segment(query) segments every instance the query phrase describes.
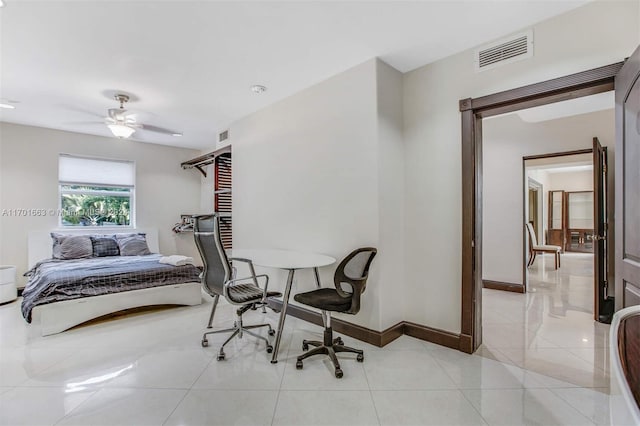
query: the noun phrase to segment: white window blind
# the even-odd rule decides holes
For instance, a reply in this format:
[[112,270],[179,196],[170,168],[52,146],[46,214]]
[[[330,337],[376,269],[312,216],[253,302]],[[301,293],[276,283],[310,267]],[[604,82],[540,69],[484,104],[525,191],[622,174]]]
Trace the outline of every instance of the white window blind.
[[65,154],[59,155],[59,180],[60,184],[80,184],[96,186],[109,185],[107,186],[130,187],[134,187],[135,181],[135,165],[133,161],[117,160],[111,160],[79,157]]

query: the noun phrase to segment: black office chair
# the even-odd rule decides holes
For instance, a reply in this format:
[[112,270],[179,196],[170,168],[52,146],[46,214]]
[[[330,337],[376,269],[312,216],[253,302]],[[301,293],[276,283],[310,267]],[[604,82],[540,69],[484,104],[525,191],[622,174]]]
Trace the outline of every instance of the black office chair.
[[[361,294],[365,291],[369,268],[373,259],[378,251],[374,248],[368,247],[358,249],[349,254],[338,266],[334,275],[335,289],[323,288],[295,295],[294,299],[300,303],[317,308],[322,310],[322,318],[325,329],[323,342],[303,340],[302,350],[307,351],[310,345],[316,348],[297,357],[296,369],[302,369],[304,359],[317,354],[328,354],[335,366],[335,376],[340,379],[343,375],[336,354],[338,352],[345,352],[356,353],[358,362],[364,362],[364,351],[345,346],[340,336],[334,340],[331,325],[331,311],[352,314],[357,314],[360,309],[360,302]],[[349,288],[344,288],[345,283]]]
[[[236,320],[233,327],[228,329],[205,332],[201,343],[204,348],[208,346],[207,335],[228,332],[232,332],[231,336],[222,344],[217,358],[218,362],[225,359],[224,346],[236,336],[240,338],[246,333],[265,341],[267,345],[266,349],[269,354],[274,349],[266,338],[249,330],[268,326],[270,336],[276,334],[269,323],[245,326],[242,320],[242,314],[251,309],[255,309],[265,305],[268,297],[281,296],[279,292],[268,291],[268,275],[256,275],[251,260],[242,258],[228,258],[221,242],[219,228],[219,216],[215,215],[207,215],[195,216],[194,233],[195,242],[203,261],[204,269],[202,276],[202,282],[204,290],[213,297],[213,304],[207,328],[211,328],[213,319],[220,295],[224,296],[227,301],[233,305],[238,305]],[[235,278],[235,270],[229,261],[247,263],[251,273],[251,277],[241,278]],[[258,278],[264,278],[264,290],[258,284]]]

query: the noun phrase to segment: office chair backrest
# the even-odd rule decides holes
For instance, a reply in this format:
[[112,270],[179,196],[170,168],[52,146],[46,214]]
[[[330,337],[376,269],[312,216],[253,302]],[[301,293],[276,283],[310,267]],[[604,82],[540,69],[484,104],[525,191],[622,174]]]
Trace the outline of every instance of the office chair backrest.
[[534,248],[533,247],[538,245],[536,236],[533,227],[531,223],[526,223],[526,227],[528,232],[530,248]]
[[[338,266],[334,275],[334,282],[337,292],[343,297],[351,297],[351,308],[345,313],[356,314],[360,309],[360,296],[365,291],[369,268],[373,259],[377,253],[377,249],[370,247],[356,249],[344,258]],[[342,284],[347,284],[351,289],[345,289]]]
[[210,295],[224,295],[224,283],[231,278],[231,268],[220,238],[219,225],[219,217],[215,215],[204,215],[195,217],[194,232],[195,242],[202,259],[204,267],[202,282],[204,290]]

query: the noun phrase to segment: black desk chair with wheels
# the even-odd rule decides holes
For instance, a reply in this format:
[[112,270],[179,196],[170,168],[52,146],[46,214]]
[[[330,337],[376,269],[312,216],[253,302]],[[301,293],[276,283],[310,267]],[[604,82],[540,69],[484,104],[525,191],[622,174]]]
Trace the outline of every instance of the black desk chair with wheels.
[[345,346],[340,336],[334,340],[331,325],[331,311],[352,314],[357,314],[360,309],[360,298],[365,289],[370,265],[377,252],[375,248],[368,247],[358,249],[349,254],[338,266],[334,275],[334,281],[335,289],[323,288],[295,295],[294,299],[300,303],[317,308],[322,310],[322,318],[325,329],[323,342],[303,340],[303,350],[308,350],[310,344],[316,348],[297,357],[296,369],[302,369],[304,359],[317,354],[327,354],[331,359],[335,368],[335,376],[340,379],[343,375],[336,353],[341,352],[357,353],[357,362],[364,362],[364,351]]
[[[220,361],[225,359],[224,346],[236,336],[242,339],[244,332],[266,342],[267,353],[271,353],[273,349],[268,339],[249,330],[267,326],[272,337],[275,333],[270,324],[244,325],[241,316],[250,309],[254,309],[265,305],[267,298],[281,296],[279,292],[268,291],[268,275],[256,275],[251,260],[242,258],[228,258],[221,242],[219,228],[219,216],[215,215],[195,216],[194,236],[195,241],[203,262],[204,268],[202,276],[203,289],[213,297],[213,304],[207,328],[211,327],[218,301],[221,294],[230,304],[239,306],[236,312],[237,316],[234,327],[222,330],[211,331],[204,333],[201,343],[203,347],[208,346],[207,336],[212,334],[232,332],[231,336],[221,346],[217,359]],[[252,276],[244,278],[235,278],[230,261],[247,263]],[[264,279],[264,288],[259,288],[258,278]]]

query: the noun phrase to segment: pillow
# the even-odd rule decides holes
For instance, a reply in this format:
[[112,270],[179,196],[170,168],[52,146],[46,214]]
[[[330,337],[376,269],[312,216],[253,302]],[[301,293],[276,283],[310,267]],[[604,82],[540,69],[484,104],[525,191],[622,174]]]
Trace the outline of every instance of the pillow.
[[92,243],[93,249],[93,256],[97,257],[114,256],[120,256],[120,251],[115,236],[91,236],[90,239]]
[[147,234],[143,233],[117,233],[112,236],[116,238],[116,240],[117,240],[130,237],[139,236],[139,235],[144,237]]
[[68,260],[73,259],[88,258],[93,256],[93,248],[91,238],[87,235],[69,235],[54,233],[50,233],[53,240],[53,247],[52,254],[54,259]]
[[121,256],[132,256],[147,255],[151,254],[146,241],[145,234],[133,234],[135,235],[116,236]]

